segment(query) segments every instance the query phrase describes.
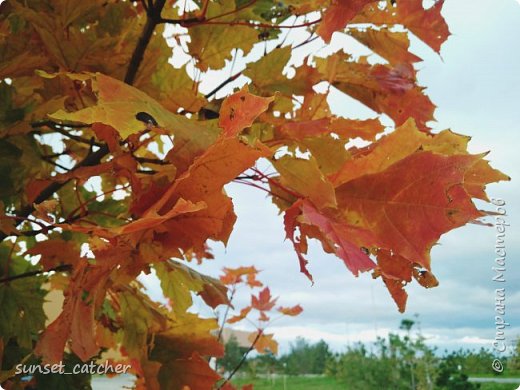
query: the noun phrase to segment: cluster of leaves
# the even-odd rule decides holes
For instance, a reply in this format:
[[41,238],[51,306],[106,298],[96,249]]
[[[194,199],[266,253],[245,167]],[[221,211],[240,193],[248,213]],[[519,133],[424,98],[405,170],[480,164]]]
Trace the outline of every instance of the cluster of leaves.
[[[292,307],[276,306],[278,298],[272,297],[269,287],[265,287],[257,278],[258,270],[253,266],[248,267],[225,268],[220,280],[229,289],[229,302],[232,303],[238,291],[243,287],[248,287],[252,289],[264,287],[257,295],[251,292],[251,304],[239,309],[232,307],[238,314],[229,317],[231,304],[226,307],[217,338],[221,340],[225,326],[247,321],[255,327],[256,331],[249,333],[248,338],[249,347],[244,350],[236,364],[230,367],[230,363],[235,363],[234,358],[226,359],[226,356],[222,359],[230,373],[224,381],[220,383],[219,388],[231,390],[232,386],[229,382],[235,373],[239,370],[246,360],[250,352],[254,350],[261,354],[277,355],[278,351],[278,343],[274,340],[273,335],[265,333],[266,328],[275,321],[284,316],[297,316],[304,310],[299,304]],[[231,333],[230,339],[225,343],[225,353],[228,354],[230,348],[235,355],[241,351],[237,342],[232,340],[235,334]],[[253,313],[259,314],[256,321],[250,319]],[[278,313],[278,317],[272,318],[273,309]]]
[[[257,352],[261,353],[270,352],[277,355],[278,349],[278,345],[273,338],[273,334],[268,334],[264,333],[265,329],[274,321],[281,317],[271,318],[270,312],[274,309],[278,298],[272,297],[269,287],[265,287],[256,295],[251,293],[251,304],[240,309],[239,313],[229,318],[228,317],[228,311],[226,311],[223,321],[228,324],[234,324],[246,320],[253,324],[258,331],[249,335],[249,340],[251,344],[251,348],[255,348]],[[253,289],[263,287],[263,285],[256,277],[258,270],[253,267],[241,267],[234,269],[224,268],[224,275],[220,277],[221,282],[225,284],[230,290],[230,295],[229,300],[232,301],[238,289],[244,285],[248,286]],[[282,306],[276,307],[276,311],[281,315],[290,316],[298,316],[304,309],[299,305],[291,307],[286,307]],[[252,313],[258,313],[257,321],[255,322],[250,319]]]
[[[60,362],[66,347],[84,362],[115,348],[132,364],[138,387],[210,389],[219,378],[204,358],[223,354],[223,347],[211,333],[218,323],[188,312],[194,292],[212,307],[228,303],[225,287],[218,280],[199,274],[183,262],[212,258],[209,241],[227,242],[235,222],[232,199],[225,194],[224,186],[233,180],[266,191],[284,215],[287,237],[293,244],[303,273],[312,280],[305,257],[309,237],[319,240],[326,252],[337,254],[355,275],[366,270],[382,278],[401,311],[405,309],[406,293],[402,287],[414,278],[427,288],[437,284],[430,270],[429,250],[443,233],[485,215],[473,205],[472,198],[486,199],[485,184],[508,178],[490,167],[484,156],[467,153],[468,138],[449,131],[434,134],[428,129],[435,107],[417,84],[414,63],[420,59],[409,51],[409,32],[437,51],[450,33],[441,15],[442,1],[425,10],[421,0],[341,0],[337,1],[295,0],[196,0],[187,9],[185,1],[161,0],[126,1],[108,0],[14,0],[2,3],[0,21],[0,176],[2,184],[0,191],[0,307],[7,324],[0,325],[1,381],[11,376],[13,366],[28,356],[40,356],[44,362]],[[283,69],[290,67],[292,48],[277,38],[287,29],[298,29],[307,37],[298,48],[318,39],[329,44],[333,33],[348,34],[370,48],[382,60],[377,63],[340,51],[322,59],[310,54],[289,79]],[[255,45],[279,41],[276,47],[204,96],[199,90],[200,82],[209,71],[222,69],[239,52],[250,53]],[[339,117],[331,113],[326,97],[335,88],[395,122],[395,130],[385,128],[378,118],[363,121]],[[160,279],[164,294],[172,300],[171,311],[148,298],[136,277],[154,271]],[[48,291],[63,292],[64,300],[60,315],[45,322],[42,300]],[[177,69],[168,63],[172,50],[163,38],[167,24],[175,26],[174,52],[183,51],[190,63]],[[247,87],[222,99],[214,98],[239,77],[251,80]],[[266,289],[251,304],[255,308],[273,303]],[[261,157],[277,172],[268,175],[255,167]],[[366,147],[352,146],[357,137],[368,142]],[[316,94],[314,87],[323,82],[327,91]]]
[[[260,377],[265,378],[271,375],[279,376],[284,375],[297,376],[310,374],[320,376],[327,373],[326,369],[329,361],[335,357],[329,346],[323,339],[313,344],[304,338],[298,337],[294,343],[290,343],[289,351],[281,356],[270,353],[266,353],[256,356],[247,358],[240,371],[242,378],[235,378],[235,382],[239,381],[242,382],[251,379]],[[231,338],[225,342],[225,354],[222,363],[223,367],[231,367],[231,369],[237,366],[236,362],[240,361],[244,352],[244,348],[239,345],[237,338]]]

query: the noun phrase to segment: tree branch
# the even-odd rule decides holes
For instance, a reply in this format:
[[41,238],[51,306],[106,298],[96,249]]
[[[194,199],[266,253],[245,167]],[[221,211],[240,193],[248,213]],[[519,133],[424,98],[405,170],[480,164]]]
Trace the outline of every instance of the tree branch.
[[56,272],[67,271],[71,269],[73,265],[69,264],[64,264],[57,266],[48,270],[39,270],[31,271],[16,275],[8,277],[0,278],[0,284],[8,283],[12,281],[24,278],[36,276],[45,273],[54,271]]
[[204,17],[195,17],[191,18],[181,19],[176,19],[160,18],[159,21],[160,24],[174,24],[179,25],[183,27],[191,27],[191,26],[204,23],[205,20]]
[[146,163],[160,165],[170,165],[171,163],[165,160],[156,159],[152,158],[148,158],[142,157],[133,156],[133,157],[137,162],[142,163]]
[[212,91],[205,95],[205,98],[208,99],[214,95],[220,90],[228,84],[232,82],[237,79],[241,74],[242,76],[242,72],[240,72],[236,74],[232,76],[231,76],[225,80],[214,89]]
[[157,0],[154,4],[150,4],[147,14],[147,19],[141,36],[131,58],[129,66],[125,77],[124,82],[130,85],[134,83],[137,72],[142,61],[147,47],[150,41],[156,26],[161,22],[161,12],[165,4],[165,0]]
[[[38,204],[46,200],[68,183],[68,180],[63,182],[54,182],[45,188],[36,198],[33,203],[22,208],[22,210],[15,215],[23,220],[35,211],[34,204]],[[71,170],[71,172],[81,167],[92,166],[99,164],[103,158],[109,153],[109,147],[104,143],[98,150],[88,155]],[[3,241],[8,235],[0,231],[0,241]],[[20,221],[17,225],[21,223]]]
[[232,378],[245,362],[248,355],[254,348],[256,344],[262,335],[263,334],[263,330],[259,329],[257,334],[254,340],[247,351],[244,353],[241,360],[225,380],[225,381],[220,384],[218,388],[218,390],[222,389]]
[[[161,18],[161,12],[165,4],[166,0],[159,0],[148,10],[146,23],[130,61],[124,80],[128,85],[132,85],[135,80],[136,74],[143,59],[144,53],[151,39],[154,30]],[[60,183],[54,182],[45,188],[38,196],[31,205],[26,205],[21,211],[17,213],[17,216],[23,219],[30,215],[35,210],[33,204],[38,204],[49,198],[57,191],[69,182],[67,181]],[[100,144],[98,150],[89,154],[85,159],[78,163],[71,171],[73,171],[81,167],[98,165],[104,157],[109,154],[109,147],[105,144]],[[8,235],[0,231],[0,242],[4,240]],[[75,125],[69,126],[74,127]]]
[[41,159],[46,162],[63,170],[67,172],[68,171],[70,171],[70,168],[66,167],[55,161],[50,158],[51,157],[42,156]]
[[304,46],[305,45],[312,42],[316,40],[321,37],[316,35],[316,36],[313,37],[312,35],[304,41],[297,45],[292,47],[293,50]]
[[194,25],[201,24],[205,24],[210,21],[234,14],[239,12],[244,9],[249,7],[255,4],[257,0],[253,0],[231,11],[226,12],[206,19],[205,17],[209,3],[209,0],[207,0],[205,3],[200,16],[191,18],[181,19],[176,19],[160,18],[160,23],[176,24],[180,25],[184,27],[190,27]]
[[283,25],[264,23],[256,23],[245,21],[220,21],[212,20],[218,18],[216,17],[209,20],[203,20],[196,18],[182,20],[174,19],[160,18],[160,23],[175,24],[180,25],[184,27],[189,27],[192,25],[202,24],[207,25],[218,25],[241,26],[245,26],[262,28],[279,29],[292,29],[310,26],[318,23],[323,20],[320,18],[316,20],[303,23],[296,25]]
[[236,284],[233,284],[233,287],[230,296],[229,300],[229,304],[226,307],[226,308],[222,322],[221,326],[220,326],[217,338],[217,341],[220,342],[222,337],[222,335],[227,319],[231,305],[231,303],[233,299],[236,292]]
[[[31,123],[31,127],[34,129],[41,127],[48,127],[58,133],[78,142],[90,145],[92,144],[92,141],[86,138],[72,134],[68,131],[63,128],[69,127],[73,129],[78,127],[78,129],[83,128],[90,127],[90,125],[86,125],[84,124],[80,125],[72,124],[63,124],[59,123],[49,120],[45,120],[43,121],[39,121]],[[93,144],[97,146],[101,146],[101,143],[94,142]]]
[[136,172],[136,173],[141,174],[149,175],[153,175],[157,173],[157,171],[153,170],[144,170],[138,169]]

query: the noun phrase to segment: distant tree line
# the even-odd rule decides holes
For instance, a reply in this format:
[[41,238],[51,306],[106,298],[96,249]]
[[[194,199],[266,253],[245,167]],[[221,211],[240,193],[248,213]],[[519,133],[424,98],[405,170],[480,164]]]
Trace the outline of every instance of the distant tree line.
[[[360,343],[347,347],[346,351],[341,353],[333,353],[325,340],[313,343],[299,337],[290,346],[289,352],[279,357],[269,354],[250,357],[242,367],[241,374],[247,376],[292,375],[324,375],[331,376],[345,384],[346,389],[359,389],[466,390],[481,389],[479,384],[469,382],[469,376],[487,376],[496,374],[490,366],[496,356],[484,347],[477,351],[468,349],[449,352],[445,351],[442,355],[425,343],[425,339],[420,332],[412,332],[414,321],[402,320],[400,328],[401,334],[391,333],[385,338],[378,338],[376,342],[370,346]],[[241,359],[246,348],[240,347],[235,339],[231,338],[226,345],[226,354],[219,362],[219,366],[226,370],[232,370]],[[520,376],[520,342],[517,342],[515,354],[503,360],[506,375]]]

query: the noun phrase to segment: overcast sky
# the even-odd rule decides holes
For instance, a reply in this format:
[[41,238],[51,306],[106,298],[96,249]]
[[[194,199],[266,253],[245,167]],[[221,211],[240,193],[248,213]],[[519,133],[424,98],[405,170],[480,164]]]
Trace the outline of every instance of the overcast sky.
[[[298,261],[290,243],[284,241],[283,223],[275,208],[263,193],[252,188],[233,184],[226,188],[233,199],[238,219],[227,248],[219,244],[212,246],[217,260],[204,263],[198,270],[213,275],[218,274],[221,268],[253,264],[262,271],[260,277],[284,305],[302,304],[304,311],[299,317],[282,319],[270,328],[281,343],[283,352],[298,335],[313,341],[324,339],[337,351],[356,341],[374,341],[376,336],[397,330],[401,320],[419,315],[422,333],[441,350],[462,347],[490,347],[495,335],[494,288],[506,287],[506,320],[512,324],[505,332],[510,344],[520,333],[520,265],[519,193],[520,155],[517,134],[520,120],[520,3],[515,0],[447,0],[443,12],[453,34],[443,46],[440,57],[419,42],[414,42],[416,53],[425,60],[418,65],[420,83],[428,87],[427,92],[437,106],[435,130],[450,128],[456,132],[472,136],[470,147],[473,152],[492,151],[488,156],[494,166],[512,177],[512,182],[489,186],[489,196],[504,199],[511,227],[506,232],[507,261],[506,282],[499,284],[492,281],[496,232],[492,227],[469,225],[443,236],[432,252],[432,268],[440,283],[439,287],[428,290],[413,284],[407,288],[409,297],[406,314],[400,314],[381,280],[373,280],[369,274],[354,278],[340,260],[324,253],[317,245],[312,246],[308,257],[315,282],[313,287],[299,270]],[[332,96],[329,103],[335,113],[353,117],[373,117],[374,113],[339,93]],[[210,90],[230,74],[215,73],[207,77],[205,89]],[[333,40],[336,45],[346,44],[343,34],[336,33]],[[237,305],[246,304],[249,294],[245,289]],[[158,294],[158,285],[147,283],[153,295]],[[235,64],[235,71],[239,70],[239,59]],[[238,79],[238,86],[247,81]],[[318,41],[315,50],[322,47]]]

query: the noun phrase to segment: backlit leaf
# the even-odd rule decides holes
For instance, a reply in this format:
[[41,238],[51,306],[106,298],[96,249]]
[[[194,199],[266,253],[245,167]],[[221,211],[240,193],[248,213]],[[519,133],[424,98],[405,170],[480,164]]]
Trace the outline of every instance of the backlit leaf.
[[245,90],[242,90],[225,99],[222,105],[220,113],[219,126],[224,129],[224,135],[228,137],[235,136],[243,129],[252,125],[254,120],[263,112],[266,111],[269,105],[275,98],[264,98],[252,95]]
[[317,33],[322,37],[325,42],[329,43],[331,39],[333,32],[342,30],[347,24],[351,20],[362,10],[365,5],[374,1],[372,0],[337,0],[328,8],[323,16],[323,19],[318,28]]

